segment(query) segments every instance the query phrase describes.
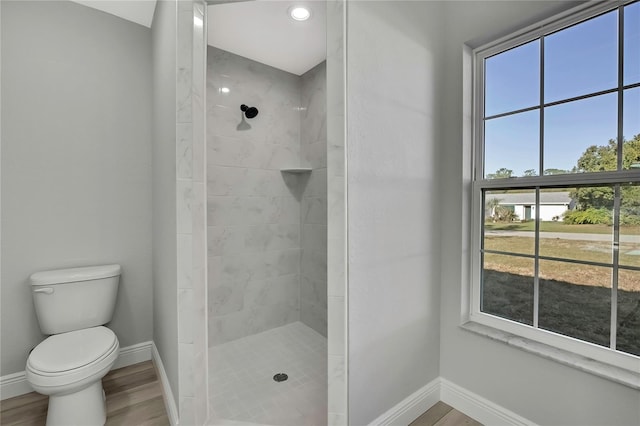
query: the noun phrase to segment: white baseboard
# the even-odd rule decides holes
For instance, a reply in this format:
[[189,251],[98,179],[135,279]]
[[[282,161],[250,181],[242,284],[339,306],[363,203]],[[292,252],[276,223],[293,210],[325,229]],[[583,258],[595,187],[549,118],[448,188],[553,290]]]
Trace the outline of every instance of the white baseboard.
[[446,379],[440,377],[435,379],[387,411],[369,424],[369,426],[407,426],[439,401],[446,403],[461,412],[484,424],[495,426],[536,426],[536,424],[466,389],[461,387]]
[[487,425],[498,426],[504,425],[527,426],[536,426],[533,422],[520,416],[515,413],[447,380],[441,377],[440,382],[440,400],[449,405],[480,422]]
[[171,426],[179,426],[179,420],[178,411],[172,391],[165,369],[155,343],[152,343],[152,359],[158,371],[159,377],[163,390],[163,396],[166,410]]
[[[117,369],[152,359],[152,349],[153,343],[149,341],[126,347],[120,348],[119,355],[112,369]],[[33,392],[33,390],[27,381],[25,371],[15,373],[0,377],[0,400],[3,400],[28,393]]]
[[[484,424],[495,425],[537,426],[536,424],[444,378],[437,378],[415,392],[371,422],[369,426],[383,426],[406,425],[410,423],[440,400]],[[152,359],[158,371],[160,382],[162,386],[165,405],[171,426],[179,426],[179,420],[178,411],[169,381],[157,348],[153,342],[144,342],[120,349],[120,356],[114,365],[114,369],[123,367]],[[33,391],[26,380],[25,371],[0,377],[0,401]]]
[[369,426],[393,426],[391,425],[405,426],[409,424],[434,405],[440,400],[440,379],[437,378],[427,384],[396,405],[373,421]]
[[33,392],[33,390],[26,379],[25,371],[14,373],[0,377],[0,400],[3,400],[28,393]]
[[153,343],[152,341],[148,341],[126,347],[120,349],[119,355],[111,370],[117,369],[152,359],[152,347]]

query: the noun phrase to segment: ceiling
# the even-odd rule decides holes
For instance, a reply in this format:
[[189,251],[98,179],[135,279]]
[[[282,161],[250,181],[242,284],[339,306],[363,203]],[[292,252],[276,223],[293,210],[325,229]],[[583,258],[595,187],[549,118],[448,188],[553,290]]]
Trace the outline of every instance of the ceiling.
[[129,0],[125,1],[121,0],[71,0],[77,3],[91,7],[147,27],[151,27],[153,16],[155,10],[156,0]]
[[[297,75],[303,74],[326,58],[326,0],[256,0],[254,1],[237,1],[212,5],[208,5],[208,44],[233,53]],[[156,0],[72,0],[79,3],[106,12],[151,28]],[[295,21],[288,16],[288,9],[294,5],[303,5],[309,8],[312,14],[309,20],[302,22]]]
[[[301,75],[326,59],[326,9],[324,0],[308,1],[280,0],[257,0],[250,1],[211,5],[208,8],[208,44],[294,74]],[[290,18],[288,9],[295,5],[303,5],[311,10],[311,19],[300,23]]]

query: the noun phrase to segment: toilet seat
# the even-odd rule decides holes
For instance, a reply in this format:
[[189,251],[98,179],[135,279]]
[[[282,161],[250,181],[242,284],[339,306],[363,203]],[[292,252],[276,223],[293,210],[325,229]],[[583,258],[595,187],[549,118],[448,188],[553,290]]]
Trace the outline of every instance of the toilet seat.
[[99,326],[50,336],[33,349],[27,361],[26,369],[27,379],[32,386],[43,390],[76,385],[80,386],[93,380],[95,376],[100,374],[104,375],[111,367],[118,355],[119,345],[117,338],[111,330],[103,326]]
[[87,366],[99,360],[112,351],[117,342],[115,334],[108,328],[100,326],[50,336],[33,349],[27,362],[33,370],[45,375],[62,373]]

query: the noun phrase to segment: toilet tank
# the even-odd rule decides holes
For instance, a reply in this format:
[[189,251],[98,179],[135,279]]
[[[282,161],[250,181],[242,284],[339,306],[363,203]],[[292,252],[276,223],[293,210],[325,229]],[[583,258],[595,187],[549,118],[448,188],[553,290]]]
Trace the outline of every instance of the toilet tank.
[[115,305],[121,268],[118,264],[97,266],[55,270],[35,273],[30,276],[31,289],[37,317],[41,331],[48,335],[62,333],[106,324],[111,320]]

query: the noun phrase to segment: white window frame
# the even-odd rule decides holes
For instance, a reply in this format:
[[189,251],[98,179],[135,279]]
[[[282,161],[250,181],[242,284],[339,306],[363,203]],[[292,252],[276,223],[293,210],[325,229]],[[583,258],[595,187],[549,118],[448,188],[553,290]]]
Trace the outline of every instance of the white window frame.
[[[640,182],[640,175],[639,171],[625,170],[606,172],[543,176],[485,180],[483,168],[484,124],[484,59],[596,16],[634,2],[636,0],[625,0],[583,5],[524,29],[517,33],[472,50],[472,112],[473,128],[471,138],[473,142],[471,181],[470,247],[469,276],[471,282],[469,293],[463,295],[463,325],[475,323],[494,331],[484,334],[496,336],[496,331],[509,334],[499,339],[507,342],[514,337],[524,339],[516,345],[525,348],[529,342],[535,342],[602,363],[629,371],[634,375],[640,374],[640,357],[608,348],[485,313],[480,311],[481,289],[481,247],[484,205],[481,191],[491,189],[516,189],[520,188],[541,189],[550,185],[560,186],[593,185]],[[618,85],[616,91],[622,91],[623,70],[619,68]],[[622,120],[618,119],[618,135],[622,134]],[[539,221],[536,220],[536,243],[539,237]],[[534,305],[537,309],[537,287],[534,296]],[[622,55],[622,43],[619,43],[619,56]],[[619,22],[619,35],[624,29]],[[615,328],[615,321],[611,321],[611,326]],[[617,286],[614,281],[614,295]],[[623,14],[619,14],[621,23]],[[615,295],[611,307],[615,302]],[[537,349],[533,352],[541,352]]]

